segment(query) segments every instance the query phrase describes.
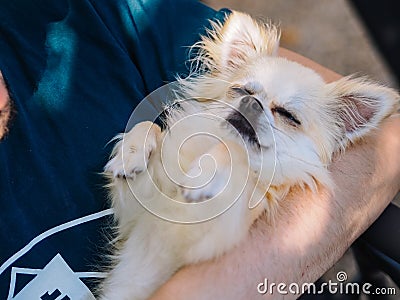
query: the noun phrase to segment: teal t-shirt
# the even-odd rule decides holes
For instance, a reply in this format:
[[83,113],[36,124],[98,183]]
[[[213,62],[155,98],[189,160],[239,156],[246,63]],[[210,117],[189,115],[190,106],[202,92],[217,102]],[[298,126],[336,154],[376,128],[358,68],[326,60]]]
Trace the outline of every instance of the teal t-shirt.
[[224,20],[226,11],[217,12],[196,1],[189,0],[0,0],[0,67],[12,98],[14,114],[9,133],[0,143],[0,299],[70,299],[87,292],[87,280],[99,276],[96,266],[102,264],[107,226],[108,206],[102,171],[112,147],[107,144],[114,135],[123,131],[133,108],[150,92],[173,79],[177,73],[182,74],[186,72],[185,62],[189,46],[196,42],[210,19]]

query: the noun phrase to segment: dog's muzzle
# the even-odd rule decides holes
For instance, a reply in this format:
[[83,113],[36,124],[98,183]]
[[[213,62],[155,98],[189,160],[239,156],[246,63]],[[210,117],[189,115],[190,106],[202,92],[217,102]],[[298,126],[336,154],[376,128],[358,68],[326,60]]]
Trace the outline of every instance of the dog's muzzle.
[[228,116],[227,120],[238,132],[241,136],[251,142],[260,145],[257,137],[256,130],[259,118],[263,112],[263,108],[261,102],[253,96],[244,96],[241,100],[238,109],[233,112]]

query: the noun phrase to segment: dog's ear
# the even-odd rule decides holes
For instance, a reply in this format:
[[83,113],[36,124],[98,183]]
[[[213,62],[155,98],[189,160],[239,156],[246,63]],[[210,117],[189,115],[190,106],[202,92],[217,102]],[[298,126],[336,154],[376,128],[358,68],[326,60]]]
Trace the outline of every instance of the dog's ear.
[[232,12],[227,18],[223,25],[215,23],[210,31],[208,36],[203,38],[202,45],[203,54],[208,60],[209,67],[222,71],[233,71],[238,67],[246,63],[250,58],[262,53],[269,55],[276,55],[278,50],[280,33],[276,27],[270,24],[262,24],[246,14],[237,12]]
[[343,143],[353,142],[358,139],[366,135],[372,128],[376,128],[383,119],[399,109],[400,99],[399,94],[392,89],[371,82],[364,79],[358,79],[350,77],[345,77],[337,81],[327,85],[329,95],[333,100],[333,106],[332,111],[335,111],[337,120],[344,130]]

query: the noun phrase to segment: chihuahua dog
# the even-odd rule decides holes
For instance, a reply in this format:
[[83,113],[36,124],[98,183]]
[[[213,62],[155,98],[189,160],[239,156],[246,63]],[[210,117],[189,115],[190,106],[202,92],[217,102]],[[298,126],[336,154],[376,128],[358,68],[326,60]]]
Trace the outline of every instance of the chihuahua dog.
[[236,245],[245,237],[254,221],[262,215],[273,221],[280,200],[295,186],[316,190],[321,184],[331,190],[333,186],[327,167],[335,154],[344,150],[347,146],[366,135],[385,118],[397,111],[399,103],[399,95],[389,88],[361,79],[346,77],[328,84],[312,70],[297,63],[278,56],[279,30],[272,25],[262,24],[245,14],[234,12],[226,18],[224,24],[214,23],[211,29],[196,46],[196,71],[185,79],[178,79],[179,89],[176,93],[176,103],[167,110],[164,130],[152,122],[140,122],[128,132],[119,136],[105,171],[110,180],[109,187],[117,225],[117,237],[115,241],[114,263],[102,285],[100,299],[147,299],[175,272],[182,266],[218,257]]

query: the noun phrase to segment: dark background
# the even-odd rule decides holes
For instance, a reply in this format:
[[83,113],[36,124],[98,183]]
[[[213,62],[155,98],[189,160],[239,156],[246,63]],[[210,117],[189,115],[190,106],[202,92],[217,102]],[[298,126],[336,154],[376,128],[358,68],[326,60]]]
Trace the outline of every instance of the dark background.
[[399,59],[400,51],[400,2],[395,0],[372,1],[360,0],[351,0],[350,2],[353,6],[361,18],[369,32],[377,47],[393,73],[398,83],[400,79],[400,57]]

